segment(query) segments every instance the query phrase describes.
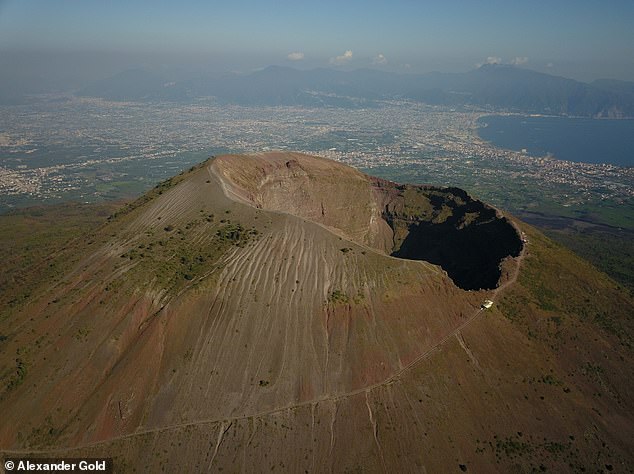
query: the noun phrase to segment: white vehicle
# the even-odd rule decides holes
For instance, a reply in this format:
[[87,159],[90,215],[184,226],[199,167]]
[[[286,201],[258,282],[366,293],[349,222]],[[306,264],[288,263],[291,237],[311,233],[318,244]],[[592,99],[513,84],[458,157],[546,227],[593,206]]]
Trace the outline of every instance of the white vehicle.
[[482,303],[481,308],[482,310],[489,309],[493,306],[493,301],[487,299]]

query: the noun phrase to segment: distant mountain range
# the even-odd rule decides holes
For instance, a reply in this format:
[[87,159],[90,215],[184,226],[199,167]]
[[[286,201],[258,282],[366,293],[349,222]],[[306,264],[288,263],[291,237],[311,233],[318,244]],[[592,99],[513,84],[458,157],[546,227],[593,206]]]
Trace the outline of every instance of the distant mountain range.
[[[213,97],[220,102],[244,105],[294,105],[314,107],[375,107],[381,100],[404,99],[439,105],[489,107],[519,112],[606,118],[634,118],[634,82],[603,79],[588,83],[542,73],[509,65],[487,64],[465,73],[400,74],[369,69],[349,71],[321,68],[310,70],[301,70],[285,67],[273,66],[248,74],[233,73],[216,76],[195,76],[172,78],[167,75],[143,69],[131,69],[86,85],[75,92],[79,96],[96,97],[114,101],[165,101],[186,102],[205,97]],[[28,81],[20,81],[19,87],[10,80],[0,96],[0,103],[19,103],[25,93],[41,93],[41,87],[27,88]]]
[[330,69],[299,70],[286,67],[271,66],[247,75],[235,74],[213,77],[200,77],[172,82],[158,74],[143,70],[129,70],[89,85],[79,91],[77,95],[97,97],[117,101],[185,101],[212,96],[221,102],[245,105],[281,105],[359,107],[371,107],[386,99],[406,99],[439,105],[462,106],[466,105],[487,106],[522,112],[609,118],[634,117],[634,83],[614,80],[598,80],[590,84],[508,65],[488,64],[466,73],[399,74],[368,69],[361,69],[348,72]]

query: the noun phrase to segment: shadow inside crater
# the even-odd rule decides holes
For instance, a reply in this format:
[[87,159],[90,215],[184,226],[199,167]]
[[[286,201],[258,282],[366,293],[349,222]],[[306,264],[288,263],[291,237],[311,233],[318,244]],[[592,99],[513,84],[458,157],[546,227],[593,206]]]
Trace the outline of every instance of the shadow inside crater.
[[[389,216],[384,216],[391,227],[395,230],[395,225],[406,226],[407,232],[399,247],[391,254],[396,257],[415,260],[423,260],[441,266],[457,286],[465,290],[492,289],[497,288],[500,278],[502,260],[508,256],[519,256],[523,244],[514,226],[504,217],[498,217],[494,209],[476,200],[469,199],[468,203],[452,208],[452,215],[443,222],[433,222],[422,220],[405,220]],[[464,216],[470,213],[477,213],[477,218],[465,224]]]

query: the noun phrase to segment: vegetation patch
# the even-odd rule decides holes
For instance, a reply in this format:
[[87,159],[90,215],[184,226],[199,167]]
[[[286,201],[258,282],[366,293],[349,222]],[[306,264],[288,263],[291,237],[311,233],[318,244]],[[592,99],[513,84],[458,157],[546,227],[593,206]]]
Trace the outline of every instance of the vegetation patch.
[[551,229],[544,232],[552,239],[564,245],[609,275],[628,290],[631,296],[634,296],[634,236],[632,230],[610,231],[591,230],[577,231],[568,229],[560,230]]
[[121,258],[136,262],[134,267],[125,274],[126,282],[142,287],[148,284],[148,275],[152,275],[154,285],[167,289],[169,294],[174,294],[185,284],[201,278],[213,271],[220,256],[233,245],[243,247],[253,240],[259,238],[259,231],[255,228],[246,228],[239,223],[234,223],[226,220],[217,225],[209,215],[199,217],[179,226],[169,225],[164,228],[166,232],[156,237],[149,235],[142,236],[129,250],[121,254]]
[[476,452],[482,454],[489,450],[493,452],[498,463],[512,465],[519,472],[561,472],[560,470],[564,465],[573,472],[587,472],[585,466],[581,465],[578,455],[578,450],[574,443],[574,435],[563,441],[559,441],[518,432],[514,435],[502,438],[496,435],[490,442],[479,443]]
[[86,342],[91,331],[87,328],[80,328],[74,335],[75,339],[81,342]]
[[15,372],[10,378],[6,386],[7,390],[11,390],[15,388],[21,384],[24,380],[26,376],[27,372],[27,368],[26,364],[22,358],[19,357],[15,359]]
[[353,297],[353,302],[356,304],[361,304],[365,299],[365,295],[360,291]]
[[0,275],[0,320],[15,309],[20,307],[27,301],[42,282],[51,282],[59,278],[77,259],[80,253],[77,249],[96,244],[92,232],[106,222],[107,216],[120,204],[112,203],[87,205],[74,203],[66,203],[62,205],[36,207],[17,210],[0,216],[0,257],[2,264]]
[[[507,318],[515,322],[531,326],[532,334],[539,334],[541,339],[561,338],[561,334],[569,330],[580,321],[591,322],[607,333],[617,336],[622,345],[632,348],[632,321],[629,314],[633,305],[632,298],[613,281],[599,272],[591,265],[555,242],[550,241],[536,233],[530,232],[529,254],[524,260],[517,285],[505,293],[500,303],[500,307]],[[534,318],[535,312],[551,324],[538,323]]]
[[228,243],[241,247],[248,243],[251,238],[259,235],[259,231],[255,228],[245,229],[241,224],[228,222],[216,231],[216,235],[221,242]]
[[349,299],[347,295],[339,289],[336,289],[329,293],[328,298],[328,302],[332,304],[345,304],[349,303]]

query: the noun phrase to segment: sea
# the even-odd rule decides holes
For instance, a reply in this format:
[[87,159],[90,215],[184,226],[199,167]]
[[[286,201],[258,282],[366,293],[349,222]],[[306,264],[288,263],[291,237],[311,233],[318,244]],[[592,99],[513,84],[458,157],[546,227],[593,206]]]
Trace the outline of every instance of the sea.
[[518,151],[524,150],[528,155],[535,156],[551,155],[557,159],[578,162],[601,164],[611,164],[624,167],[634,167],[634,120],[576,118],[541,116],[496,115],[481,117],[478,121],[478,133],[480,137],[498,147]]

